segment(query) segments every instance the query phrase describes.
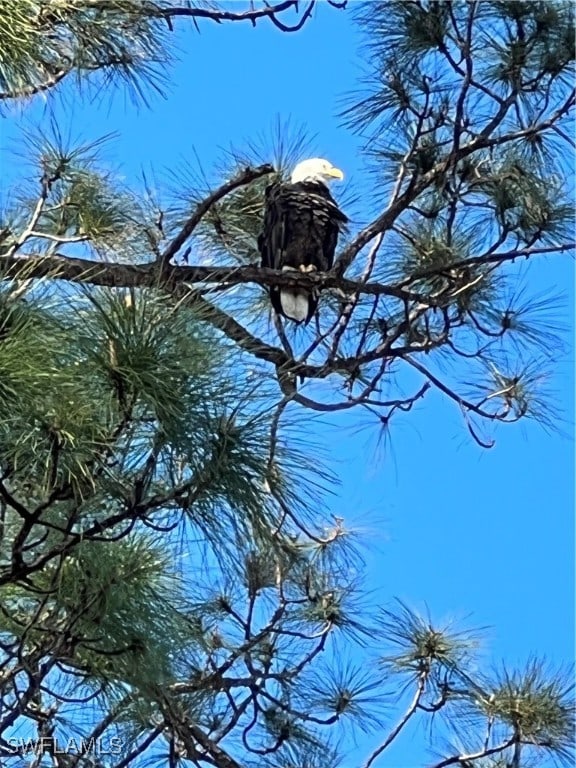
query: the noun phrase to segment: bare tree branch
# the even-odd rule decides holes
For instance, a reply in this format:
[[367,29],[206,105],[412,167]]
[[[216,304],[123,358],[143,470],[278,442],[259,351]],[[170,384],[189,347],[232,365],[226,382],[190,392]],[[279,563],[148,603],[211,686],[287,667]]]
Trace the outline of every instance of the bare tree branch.
[[182,6],[160,7],[153,3],[145,4],[146,12],[151,16],[169,19],[180,17],[205,18],[220,23],[224,21],[250,21],[254,27],[257,21],[266,17],[284,31],[290,32],[299,30],[310,15],[311,10],[304,13],[301,21],[294,27],[281,25],[276,16],[292,9],[298,12],[299,0],[283,0],[283,2],[272,4],[265,3],[263,8],[257,9],[253,8],[247,11],[239,12],[208,8],[194,8]]

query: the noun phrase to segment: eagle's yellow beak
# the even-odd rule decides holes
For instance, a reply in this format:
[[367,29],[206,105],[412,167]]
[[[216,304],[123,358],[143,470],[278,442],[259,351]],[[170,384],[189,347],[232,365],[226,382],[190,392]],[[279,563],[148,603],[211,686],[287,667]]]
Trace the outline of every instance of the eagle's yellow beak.
[[327,172],[326,176],[327,175],[331,177],[336,179],[343,180],[344,176],[343,172],[339,169],[334,167],[331,167]]

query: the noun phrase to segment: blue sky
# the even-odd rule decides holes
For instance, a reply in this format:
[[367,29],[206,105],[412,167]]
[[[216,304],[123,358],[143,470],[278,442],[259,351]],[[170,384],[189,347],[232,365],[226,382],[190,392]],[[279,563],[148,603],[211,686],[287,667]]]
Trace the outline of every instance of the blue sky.
[[[416,609],[429,609],[432,619],[462,618],[466,626],[488,626],[486,656],[520,663],[533,653],[544,654],[555,664],[574,657],[574,440],[547,432],[534,423],[497,429],[495,448],[483,451],[470,439],[457,409],[433,394],[392,426],[391,444],[377,447],[377,429],[369,427],[366,417],[354,412],[316,429],[330,451],[330,464],[342,479],[332,512],[367,530],[368,587],[381,603],[397,596]],[[174,168],[197,153],[208,171],[232,139],[236,145],[271,130],[277,115],[316,134],[318,154],[328,157],[354,182],[361,181],[360,141],[341,126],[336,114],[341,98],[356,87],[362,66],[358,55],[359,37],[349,15],[320,4],[312,21],[296,35],[285,35],[270,26],[200,24],[200,36],[187,23],[179,22],[180,61],[171,72],[168,99],[152,98],[151,109],[137,109],[119,93],[98,103],[54,102],[54,111],[65,123],[73,120],[74,132],[93,138],[112,131],[120,133],[106,155],[129,180],[140,170]],[[527,286],[538,292],[548,288],[565,291],[566,341],[573,341],[574,263],[566,257],[543,258],[527,272]],[[566,419],[565,432],[573,433],[573,350],[557,365],[553,386]],[[2,118],[2,142],[5,148],[19,135],[20,126],[47,114],[38,102],[34,107]],[[426,762],[412,744],[404,742],[381,765],[406,767]],[[17,174],[15,165],[4,165],[8,178]],[[367,754],[367,743],[358,747],[357,758]],[[354,430],[359,418],[366,430]]]

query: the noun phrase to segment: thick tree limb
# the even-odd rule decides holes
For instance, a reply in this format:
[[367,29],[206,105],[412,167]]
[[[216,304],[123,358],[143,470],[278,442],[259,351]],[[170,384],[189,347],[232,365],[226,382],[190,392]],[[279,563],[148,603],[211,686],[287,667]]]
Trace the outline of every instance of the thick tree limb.
[[184,283],[191,285],[202,283],[231,287],[241,284],[251,284],[286,287],[305,286],[321,289],[334,288],[350,294],[356,293],[374,296],[386,296],[405,301],[412,301],[435,307],[439,302],[426,295],[408,290],[405,286],[414,280],[440,273],[451,269],[500,263],[542,254],[562,253],[576,249],[576,241],[557,245],[517,249],[472,257],[449,264],[420,270],[397,284],[391,285],[375,282],[359,282],[341,277],[338,271],[315,273],[282,272],[253,265],[233,267],[191,266],[168,266],[162,278],[157,271],[156,264],[152,262],[140,265],[105,262],[71,257],[58,253],[47,255],[31,253],[10,257],[0,255],[0,269],[3,277],[17,279],[51,278],[90,285],[122,288],[162,286],[173,292],[175,286]]
[[266,286],[278,285],[284,287],[307,286],[321,289],[330,288],[339,289],[347,293],[359,293],[371,295],[384,295],[406,301],[415,301],[433,306],[435,302],[428,297],[401,287],[376,283],[364,283],[342,278],[336,272],[314,273],[283,272],[252,265],[236,267],[180,266],[168,266],[160,278],[154,263],[139,265],[101,262],[70,257],[58,253],[48,256],[33,253],[11,257],[0,257],[0,268],[5,278],[24,279],[49,277],[85,284],[112,287],[148,287],[161,285],[171,287],[183,283],[191,284],[204,283],[231,286],[250,283]]
[[287,366],[292,360],[280,349],[268,344],[252,334],[242,325],[220,308],[209,302],[192,289],[180,283],[171,288],[170,293],[186,303],[187,305],[195,307],[204,318],[214,327],[220,330],[240,347],[255,357],[266,361],[276,366]]

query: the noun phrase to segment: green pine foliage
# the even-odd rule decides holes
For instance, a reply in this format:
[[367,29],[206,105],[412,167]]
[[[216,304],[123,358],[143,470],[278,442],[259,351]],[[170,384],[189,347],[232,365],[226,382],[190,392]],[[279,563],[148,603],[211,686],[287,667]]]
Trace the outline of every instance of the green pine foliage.
[[[323,465],[322,451],[310,440],[311,411],[363,410],[387,432],[396,417],[436,389],[458,406],[473,440],[489,445],[477,427],[531,418],[554,430],[562,419],[547,377],[560,349],[562,299],[548,291],[532,296],[518,280],[517,261],[572,252],[573,212],[564,168],[573,111],[574,9],[565,2],[412,2],[357,3],[351,12],[365,33],[366,90],[349,96],[343,119],[362,137],[370,189],[349,189],[342,203],[352,219],[334,270],[321,286],[320,316],[304,330],[267,317],[267,285],[256,268],[265,188],[312,150],[303,132],[279,121],[272,134],[229,151],[216,171],[182,165],[171,179],[122,180],[106,160],[109,139],[77,141],[56,125],[22,136],[21,178],[4,196],[0,218],[0,761],[11,767],[113,768],[146,765],[234,768],[335,768],[342,763],[341,736],[378,742],[363,766],[383,765],[388,747],[420,726],[430,738],[436,767],[518,768],[572,764],[575,711],[570,670],[552,668],[540,655],[520,667],[489,670],[481,653],[481,633],[419,614],[402,603],[376,606],[363,585],[362,537],[327,512],[338,481]],[[172,50],[174,18],[287,26],[285,12],[297,10],[302,24],[311,14],[295,2],[249,3],[241,10],[212,2],[156,3],[115,0],[13,0],[0,15],[0,99],[7,104],[57,92],[61,80],[108,93],[112,84],[127,84],[138,97],[159,86]],[[20,735],[66,741],[104,739],[118,748],[103,755],[80,749],[63,757],[14,751]],[[421,379],[411,395],[403,384],[406,372]]]

